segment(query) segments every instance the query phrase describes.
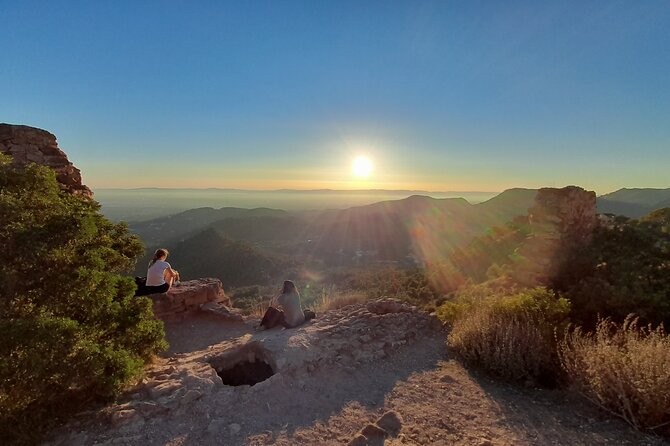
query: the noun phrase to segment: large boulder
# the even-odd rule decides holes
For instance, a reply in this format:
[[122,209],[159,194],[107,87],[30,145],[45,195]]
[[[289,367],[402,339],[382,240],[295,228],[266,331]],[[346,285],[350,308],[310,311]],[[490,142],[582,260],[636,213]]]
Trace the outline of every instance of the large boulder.
[[62,189],[74,194],[91,198],[94,194],[87,186],[83,185],[80,172],[68,159],[66,154],[58,147],[56,136],[42,129],[21,125],[15,125],[0,123],[0,152],[11,156],[14,164],[23,165],[30,163],[36,163],[52,168],[56,173],[57,179]]
[[221,316],[229,315],[233,320],[241,317],[229,311],[230,300],[226,295],[220,280],[213,278],[201,278],[194,280],[181,282],[177,285],[173,285],[167,293],[154,294],[149,296],[153,302],[153,307],[155,316],[165,321],[180,321],[189,316],[201,311],[207,312]]

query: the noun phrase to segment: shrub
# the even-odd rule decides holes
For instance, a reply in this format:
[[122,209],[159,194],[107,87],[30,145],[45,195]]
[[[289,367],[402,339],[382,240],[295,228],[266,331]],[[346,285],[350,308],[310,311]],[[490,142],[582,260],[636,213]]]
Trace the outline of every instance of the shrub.
[[229,294],[233,305],[242,310],[247,314],[256,314],[259,310],[258,310],[264,303],[267,308],[267,304],[272,297],[277,294],[277,287],[262,286],[254,285],[255,286],[242,287],[233,289]]
[[99,205],[90,200],[60,191],[54,172],[45,167],[31,165],[25,168],[12,167],[6,155],[0,158],[0,308],[0,442],[15,444],[36,442],[40,433],[88,401],[111,396],[131,378],[141,372],[143,361],[164,347],[162,322],[152,319],[151,302],[145,298],[132,298],[135,286],[131,278],[119,276],[119,272],[130,269],[142,246],[138,239],[130,234],[125,225],[111,223],[98,213]]
[[494,297],[510,296],[520,292],[520,289],[508,284],[501,279],[496,279],[485,283],[465,286],[461,288],[444,301],[435,311],[438,318],[447,325],[451,325],[466,311],[472,306],[480,303]]
[[346,306],[364,302],[369,299],[365,293],[353,291],[337,292],[331,289],[330,292],[324,292],[322,299],[318,303],[315,310],[317,313],[321,313],[332,310],[335,310]]
[[385,297],[401,299],[428,311],[433,311],[443,295],[437,284],[444,278],[440,276],[445,270],[437,271],[433,269],[429,271],[418,269],[401,269],[385,268],[383,269],[351,272],[351,271],[342,272],[329,278],[329,282],[338,284],[339,288],[363,293],[370,299]]
[[514,381],[536,382],[544,384],[553,383],[556,378],[557,359],[555,354],[554,327],[564,324],[569,312],[569,302],[542,288],[534,288],[510,295],[494,296],[477,300],[476,304],[464,305],[454,321],[448,340],[448,344],[464,362],[480,367],[497,376]]
[[651,325],[640,327],[637,319],[630,315],[620,327],[608,319],[599,320],[594,333],[585,333],[580,328],[566,329],[563,339],[559,341],[558,349],[561,365],[577,390],[595,404],[622,418],[637,428],[655,429],[661,427],[667,428],[670,422],[670,338],[664,331],[662,325],[654,329]]

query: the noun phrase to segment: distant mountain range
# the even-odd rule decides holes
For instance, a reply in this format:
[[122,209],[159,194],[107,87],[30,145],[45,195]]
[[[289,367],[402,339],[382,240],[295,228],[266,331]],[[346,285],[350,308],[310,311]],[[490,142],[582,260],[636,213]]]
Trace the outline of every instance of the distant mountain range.
[[102,206],[102,212],[108,218],[114,221],[125,221],[129,222],[144,221],[176,214],[187,210],[204,207],[219,208],[224,206],[249,209],[256,208],[272,208],[292,211],[334,209],[340,209],[371,204],[385,200],[398,200],[413,195],[425,195],[437,198],[464,198],[473,203],[480,203],[498,194],[493,192],[433,192],[402,190],[332,190],[328,189],[316,190],[274,190],[270,191],[231,189],[179,189],[145,188],[143,189],[94,189],[94,197]]
[[[524,216],[534,203],[537,190],[516,188],[507,190],[482,203],[472,204],[462,198],[435,198],[419,195],[344,209],[293,211],[264,208],[246,209],[234,207],[193,209],[165,217],[130,224],[130,229],[141,237],[148,249],[147,256],[139,263],[136,273],[143,276],[151,252],[158,247],[167,247],[171,252],[170,259],[186,278],[207,275],[221,278],[228,287],[277,282],[290,271],[298,271],[302,265],[311,268],[383,264],[389,262],[410,265],[427,261],[438,261],[494,227],[500,227],[518,216]],[[670,205],[670,189],[624,189],[596,198],[599,212],[639,217],[653,210]]]
[[618,215],[623,215],[632,218],[639,218],[655,210],[670,207],[670,188],[663,189],[645,188],[623,188],[611,193],[600,196],[597,200],[597,208],[599,213],[606,213]]
[[[461,198],[439,199],[417,195],[399,200],[386,201],[339,210],[290,212],[263,208],[254,209],[224,208],[220,209],[204,208],[190,210],[168,217],[131,224],[131,230],[139,235],[147,246],[149,253],[159,246],[166,246],[171,252],[170,258],[178,270],[182,264],[194,274],[210,273],[230,284],[245,285],[253,277],[257,284],[260,277],[274,281],[279,271],[294,267],[296,262],[324,266],[347,266],[385,262],[412,262],[430,258],[434,260],[469,241],[489,228],[502,225],[516,216],[525,214],[533,202],[536,191],[528,189],[510,189],[485,202],[473,205]],[[137,273],[143,274],[148,257],[140,262]]]

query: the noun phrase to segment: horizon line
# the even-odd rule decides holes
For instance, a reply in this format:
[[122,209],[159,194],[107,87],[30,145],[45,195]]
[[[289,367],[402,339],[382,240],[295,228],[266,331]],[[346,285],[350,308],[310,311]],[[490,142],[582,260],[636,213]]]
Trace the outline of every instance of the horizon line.
[[[208,187],[204,188],[188,187],[183,188],[165,187],[139,187],[135,188],[101,187],[92,187],[91,190],[141,191],[139,190],[166,190],[164,191],[179,190],[208,191],[230,191],[253,192],[394,192],[427,193],[441,194],[454,193],[462,193],[473,194],[478,193],[483,194],[496,193],[500,193],[504,191],[470,191],[472,190],[464,191],[457,190],[443,191],[432,191],[417,189],[381,189],[377,188],[373,189],[332,189],[328,188],[310,189],[291,189],[287,188],[275,189],[254,189],[226,188]],[[510,189],[531,189],[529,188],[515,188]]]

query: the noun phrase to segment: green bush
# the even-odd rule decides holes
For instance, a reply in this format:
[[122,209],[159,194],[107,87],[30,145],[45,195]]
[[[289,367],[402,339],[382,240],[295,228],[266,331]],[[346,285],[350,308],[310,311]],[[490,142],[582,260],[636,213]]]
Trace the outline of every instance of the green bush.
[[[570,302],[543,288],[534,288],[506,295],[476,296],[482,289],[476,289],[472,295],[455,302],[447,303],[440,308],[441,315],[450,314],[452,326],[448,339],[448,344],[461,359],[468,364],[480,367],[494,375],[513,381],[536,382],[543,384],[552,384],[556,378],[557,361],[555,350],[554,329],[566,324]],[[454,304],[458,306],[456,311],[447,311],[454,308]]]
[[637,428],[665,429],[665,433],[670,433],[670,338],[664,331],[662,325],[654,329],[651,325],[639,328],[637,319],[629,316],[621,327],[607,319],[598,322],[595,332],[586,334],[579,328],[567,330],[558,347],[561,364],[576,389],[597,405],[624,419]]
[[631,313],[637,314],[644,323],[670,324],[670,235],[667,231],[667,210],[658,210],[639,221],[619,218],[596,229],[590,243],[581,245],[567,256],[558,275],[552,279],[551,287],[557,290],[570,299],[572,306],[571,320],[590,330],[594,328],[599,317],[609,317],[620,323]]
[[473,306],[489,299],[493,297],[498,298],[502,296],[510,296],[519,291],[516,287],[510,286],[498,279],[493,281],[465,286],[459,289],[446,299],[441,305],[436,308],[435,313],[440,320],[447,325],[451,325],[467,310]]
[[135,285],[131,279],[117,274],[131,268],[142,247],[140,241],[129,233],[125,225],[111,223],[99,214],[99,205],[90,200],[60,191],[54,172],[47,168],[35,165],[19,168],[11,166],[8,157],[0,156],[0,297],[0,443],[20,444],[37,442],[40,433],[89,401],[109,397],[142,370],[143,361],[166,346],[161,322],[154,319],[149,299],[132,297]]

